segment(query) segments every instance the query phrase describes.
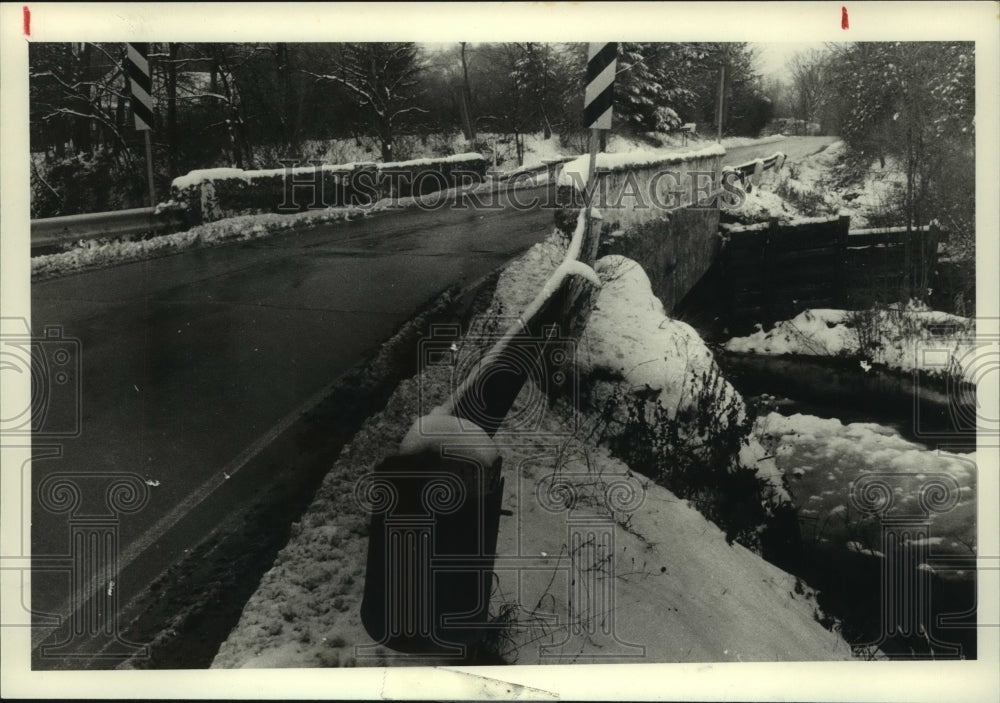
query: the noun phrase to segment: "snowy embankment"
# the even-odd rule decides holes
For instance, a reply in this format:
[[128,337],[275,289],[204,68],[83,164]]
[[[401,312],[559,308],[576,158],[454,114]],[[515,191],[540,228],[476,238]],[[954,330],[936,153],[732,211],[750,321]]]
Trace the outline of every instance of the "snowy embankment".
[[884,213],[890,205],[898,200],[900,191],[905,185],[905,172],[893,158],[887,158],[884,165],[876,166],[855,186],[845,188],[839,185],[835,170],[847,150],[844,141],[836,141],[817,153],[787,164],[773,176],[768,176],[759,188],[753,188],[737,215],[742,222],[760,222],[774,216],[782,222],[798,222],[811,217],[830,217],[848,214],[851,218],[851,230],[869,228],[869,218]]
[[[814,593],[797,586],[796,579],[739,545],[728,543],[722,531],[669,491],[636,475],[592,440],[594,408],[561,400],[549,406],[529,381],[494,439],[502,456],[506,480],[503,504],[514,515],[501,518],[498,548],[498,582],[491,611],[507,623],[496,644],[497,654],[516,664],[602,662],[601,654],[626,654],[635,662],[849,659],[847,643],[818,623]],[[214,668],[247,667],[392,665],[415,663],[378,646],[356,650],[373,644],[361,625],[360,613],[367,546],[367,517],[354,497],[354,483],[395,450],[422,409],[442,404],[453,390],[452,368],[437,365],[400,384],[383,411],[371,417],[339,457],[289,541],[247,605],[239,622],[216,656]],[[576,357],[583,370],[622,366],[630,383],[655,387],[661,398],[683,408],[686,395],[682,365],[669,360],[685,352],[694,368],[711,363],[693,330],[664,316],[637,266],[617,257],[598,262],[605,283]],[[492,307],[471,325],[475,335],[497,327],[497,317],[521,314],[564,257],[565,247],[556,233],[509,265],[499,279]],[[598,520],[612,535],[611,547],[570,556],[569,515],[545,501],[572,494],[572,519]],[[605,612],[601,599],[574,601],[575,583],[596,573],[613,609]],[[523,418],[542,407],[540,422],[528,436],[511,418]],[[614,641],[600,637],[601,623],[613,622]],[[566,489],[546,492],[556,478]]]
[[[696,150],[715,143],[714,134],[687,135],[676,133],[650,133],[644,139],[622,134],[609,134],[606,152],[611,153],[623,153],[649,150],[653,142],[663,151]],[[523,160],[520,169],[540,166],[547,160],[578,156],[588,151],[586,139],[562,139],[559,134],[553,134],[547,139],[540,133],[522,134]],[[303,150],[304,158],[329,163],[370,162],[379,149],[373,140],[363,138],[359,140],[353,138],[306,142]],[[409,137],[400,137],[403,152],[417,156],[432,156],[436,154],[453,154],[468,150],[469,145],[460,132],[449,135],[432,135],[426,140]],[[485,132],[477,135],[477,142],[486,146],[486,152],[497,151],[500,171],[517,170],[515,141],[511,135]],[[725,149],[773,143],[787,139],[782,134],[765,137],[724,137],[721,143]]]
[[849,311],[833,309],[812,309],[804,311],[791,320],[779,321],[770,331],[765,331],[758,325],[757,331],[748,336],[730,338],[723,347],[730,352],[768,355],[799,355],[837,357],[857,359],[861,368],[867,372],[874,363],[905,372],[918,370],[933,375],[949,375],[975,384],[977,349],[974,319],[931,310],[920,304],[912,302],[906,306],[893,305],[862,311]]
[[[726,381],[706,344],[690,325],[669,317],[651,289],[649,279],[642,267],[630,259],[612,255],[599,260],[596,267],[605,283],[580,342],[578,360],[582,376],[592,378],[590,393],[594,410],[605,407],[619,387],[624,387],[630,396],[643,398],[664,408],[671,419],[689,413],[700,403],[708,402],[720,410],[735,405],[737,424],[746,419],[747,409],[738,392]],[[781,481],[781,474],[765,450],[754,437],[748,437],[739,457],[743,465],[754,468],[760,477],[770,482],[778,496],[787,497]],[[728,420],[720,412],[714,429],[719,430]],[[716,388],[706,388],[705,380],[718,379]],[[615,412],[619,421],[625,409],[618,407]]]

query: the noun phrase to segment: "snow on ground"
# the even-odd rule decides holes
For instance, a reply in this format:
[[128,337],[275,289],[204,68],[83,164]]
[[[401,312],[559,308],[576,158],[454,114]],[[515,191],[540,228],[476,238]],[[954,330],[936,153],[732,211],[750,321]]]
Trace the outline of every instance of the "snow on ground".
[[[681,151],[701,149],[716,143],[711,135],[685,135],[676,133],[649,133],[642,139],[629,135],[609,134],[606,152],[618,154],[650,150],[676,153]],[[374,139],[363,137],[357,140],[353,138],[306,142],[303,147],[304,158],[320,160],[332,164],[338,163],[379,161],[380,150]],[[555,132],[546,140],[541,132],[521,135],[523,150],[523,167],[540,166],[547,160],[581,155],[590,151],[585,134],[581,138],[564,140]],[[407,154],[409,158],[431,157],[469,151],[469,145],[460,132],[448,135],[430,135],[425,138],[406,136],[400,137],[397,152]],[[477,135],[477,142],[485,143],[490,159],[495,149],[500,159],[499,168],[503,171],[511,171],[518,168],[513,135],[486,132]],[[722,147],[729,148],[771,143],[783,140],[784,136],[774,135],[760,138],[744,137],[727,137],[722,140]]]
[[784,223],[797,222],[804,218],[820,216],[827,218],[840,215],[851,215],[851,230],[869,227],[869,217],[883,212],[891,202],[896,200],[900,189],[905,183],[905,175],[896,161],[891,156],[887,158],[884,166],[876,165],[858,186],[845,188],[836,184],[835,168],[843,157],[846,147],[844,141],[836,141],[818,153],[786,165],[774,175],[766,172],[762,187],[755,188],[747,196],[745,204],[738,212],[739,219],[744,222],[762,221],[774,216]]
[[786,224],[798,218],[798,210],[771,190],[758,186],[745,195],[745,199],[738,211],[738,216],[741,221],[750,223],[766,221],[772,217],[777,217],[781,223]]
[[860,548],[878,550],[880,546],[878,529],[862,529],[860,507],[850,499],[850,482],[871,472],[878,472],[896,495],[890,516],[911,513],[921,515],[918,503],[921,484],[935,473],[943,473],[953,478],[959,487],[956,506],[941,514],[931,514],[930,539],[933,553],[970,556],[976,543],[976,455],[933,451],[903,438],[893,429],[872,423],[842,423],[838,420],[799,414],[787,416],[772,412],[758,419],[756,430],[775,454],[778,467],[789,474],[793,501],[803,518],[803,538],[832,542],[861,541]]
[[97,239],[82,241],[67,251],[31,257],[31,270],[33,279],[38,280],[79,270],[128,262],[169,254],[197,246],[213,246],[229,242],[244,241],[270,236],[277,232],[342,220],[346,221],[366,215],[374,209],[350,207],[308,211],[289,215],[269,214],[244,215],[197,226],[186,231],[139,240],[118,239],[110,241]]
[[[638,477],[581,434],[577,409],[562,401],[550,406],[531,383],[525,386],[496,437],[506,479],[503,506],[515,514],[500,519],[498,578],[491,612],[504,613],[509,626],[497,649],[508,660],[519,664],[601,662],[601,654],[639,654],[632,662],[826,660],[851,658],[845,641],[819,624],[813,592],[796,593],[796,579],[738,545],[727,545],[724,533],[665,489]],[[399,385],[383,411],[371,417],[343,451],[270,571],[266,573],[212,667],[241,667],[395,665],[419,662],[389,658],[392,652],[379,645],[360,653],[355,646],[373,644],[361,625],[359,613],[367,547],[367,518],[354,497],[353,484],[397,447],[421,409],[442,405],[456,382],[447,366],[431,366]],[[508,266],[499,281],[493,305],[473,327],[478,330],[488,329],[490,316],[520,312],[566,253],[557,233]],[[611,536],[610,547],[578,548],[570,537],[568,517],[596,520]],[[613,610],[604,612],[601,600],[574,597],[575,582],[609,588]],[[509,419],[532,416],[531,405],[544,410],[531,438]],[[574,495],[571,513],[554,508],[548,499]],[[601,625],[611,619],[617,642],[600,637]],[[551,492],[556,471],[569,490]],[[576,623],[596,628],[590,637],[577,630]],[[504,555],[528,560],[503,564]],[[539,645],[552,645],[544,659]],[[595,350],[604,348],[590,331]]]
[[832,171],[846,151],[846,145],[842,140],[832,144],[825,150],[796,164],[791,164],[782,183],[789,192],[804,193],[822,197],[824,206],[830,214],[850,214],[852,230],[869,227],[869,217],[884,211],[896,200],[900,191],[905,185],[905,172],[894,157],[886,157],[885,165],[874,166],[859,185],[851,188],[833,187],[834,177]]
[[[189,248],[256,239],[294,230],[339,221],[347,221],[382,211],[414,207],[437,208],[442,200],[457,197],[461,192],[483,195],[498,189],[504,191],[534,188],[548,183],[548,173],[542,173],[518,178],[499,184],[491,180],[472,186],[461,186],[418,196],[385,198],[367,206],[329,208],[290,214],[264,213],[237,216],[196,226],[186,231],[144,239],[121,238],[84,240],[74,244],[67,251],[31,257],[32,279],[40,280],[82,270],[146,259],[178,252]],[[157,209],[168,206],[162,203]]]
[[544,139],[542,133],[535,133],[524,136],[524,161],[523,166],[537,166],[548,160],[561,158],[570,155],[570,150],[562,144],[559,136],[554,134],[548,139]]
[[790,320],[779,321],[771,330],[765,332],[758,324],[758,330],[748,336],[731,338],[724,344],[726,351],[767,355],[800,355],[856,358],[865,372],[873,362],[904,371],[920,370],[936,375],[951,375],[976,384],[979,370],[974,319],[931,310],[920,304],[912,302],[908,305],[879,307],[866,311],[848,311],[833,309],[808,309]]

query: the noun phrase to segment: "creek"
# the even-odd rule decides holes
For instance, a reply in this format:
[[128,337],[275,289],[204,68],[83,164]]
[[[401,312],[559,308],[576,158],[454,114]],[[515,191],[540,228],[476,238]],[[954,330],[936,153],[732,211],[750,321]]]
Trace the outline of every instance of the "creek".
[[[725,377],[759,412],[758,427],[774,427],[774,459],[786,477],[799,524],[798,549],[784,555],[779,566],[800,577],[820,592],[819,603],[824,612],[839,619],[845,638],[871,655],[876,649],[892,658],[976,658],[976,580],[975,561],[976,501],[975,432],[962,426],[975,413],[975,392],[969,387],[954,387],[938,379],[874,367],[864,370],[857,360],[817,357],[738,354],[713,350]],[[926,539],[900,545],[889,555],[882,539],[883,520],[863,515],[851,498],[851,483],[871,473],[882,473],[895,487],[896,509],[917,507],[922,477],[940,472],[956,479],[958,502],[944,514],[931,516]],[[895,577],[906,579],[907,596],[897,600],[897,613],[886,613],[887,560],[902,570]]]

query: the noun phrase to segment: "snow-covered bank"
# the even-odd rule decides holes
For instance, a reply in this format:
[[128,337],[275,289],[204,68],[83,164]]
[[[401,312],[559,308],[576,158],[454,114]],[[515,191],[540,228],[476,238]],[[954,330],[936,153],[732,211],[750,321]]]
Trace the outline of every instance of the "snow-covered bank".
[[[506,479],[503,506],[514,514],[500,519],[498,579],[491,611],[508,623],[496,646],[497,653],[518,664],[617,661],[650,662],[691,661],[784,661],[848,659],[851,652],[840,636],[820,626],[814,595],[789,575],[739,545],[728,543],[722,531],[669,491],[639,476],[593,443],[577,405],[563,401],[550,406],[529,381],[496,437]],[[367,547],[367,517],[354,497],[354,483],[395,450],[422,408],[440,406],[454,386],[450,367],[435,364],[399,386],[383,411],[371,417],[342,453],[270,571],[266,573],[233,632],[219,650],[213,667],[398,665],[417,662],[393,658],[386,648],[355,649],[373,644],[361,625],[359,612]],[[510,265],[499,280],[493,304],[474,329],[491,329],[490,315],[521,312],[565,254],[556,233]],[[574,495],[572,518],[599,522],[610,536],[610,546],[579,552],[570,535],[569,513],[545,501],[560,496]],[[601,601],[575,597],[575,583],[598,574],[597,583],[612,595],[610,612]],[[620,348],[588,331],[594,350],[582,341],[577,359],[616,357]],[[586,636],[588,630],[613,617],[616,641]],[[670,382],[667,368],[661,378],[651,378],[671,399],[684,397],[682,387]],[[536,430],[527,437],[518,423],[533,408],[543,413]],[[634,286],[635,274],[618,287],[608,280],[612,297]],[[680,341],[687,333],[681,327],[667,332],[671,340]],[[600,654],[631,654],[631,659],[601,660]],[[610,487],[628,483],[627,499]],[[546,490],[557,477],[566,489]],[[616,309],[610,299],[605,299],[605,311]],[[553,645],[545,657],[539,645]],[[607,326],[600,334],[618,334]]]
[[[663,406],[670,418],[691,415],[699,405],[707,402],[719,412],[713,430],[724,430],[727,420],[724,410],[733,407],[736,423],[746,419],[746,406],[736,390],[726,381],[706,344],[690,325],[670,318],[652,291],[648,276],[636,262],[620,256],[606,256],[597,263],[596,269],[605,282],[580,343],[578,359],[583,377],[613,380],[592,380],[592,403],[594,411],[601,411],[622,383],[631,394]],[[751,436],[739,455],[744,465],[755,468],[758,475],[772,484],[778,496],[786,497],[781,481],[781,475],[762,447]],[[711,388],[706,387],[706,379],[717,379],[717,385]],[[617,415],[620,421],[625,408],[620,408]],[[692,437],[691,441],[705,441],[704,437]]]
[[31,274],[34,281],[81,270],[129,262],[165,255],[200,246],[214,246],[230,242],[245,241],[270,236],[278,232],[338,221],[345,221],[364,216],[378,208],[330,208],[287,215],[271,214],[244,215],[197,226],[185,231],[141,240],[118,239],[110,241],[94,240],[83,241],[67,251],[31,257]]
[[874,169],[858,184],[848,188],[839,185],[836,170],[844,157],[847,145],[842,141],[836,141],[817,153],[787,164],[775,175],[767,177],[761,187],[753,189],[747,196],[742,208],[736,214],[742,222],[759,222],[775,216],[782,222],[799,221],[803,218],[850,215],[852,229],[869,228],[872,216],[884,215],[889,205],[896,201],[905,182],[905,173],[892,158],[887,158],[884,165]]
[[917,303],[879,307],[864,311],[849,311],[833,309],[812,309],[804,311],[791,320],[780,321],[766,333],[760,326],[752,335],[731,338],[724,344],[726,351],[767,355],[800,355],[857,358],[861,368],[867,370],[872,362],[903,371],[919,370],[935,375],[950,375],[976,383],[976,359],[975,320],[929,309]]

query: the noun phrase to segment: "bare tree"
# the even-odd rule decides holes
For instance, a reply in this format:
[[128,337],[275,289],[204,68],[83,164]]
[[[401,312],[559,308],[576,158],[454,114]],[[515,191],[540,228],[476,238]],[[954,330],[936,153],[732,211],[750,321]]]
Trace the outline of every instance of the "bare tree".
[[[29,76],[31,95],[31,120],[34,125],[69,137],[77,154],[90,152],[96,144],[109,144],[115,153],[129,160],[128,145],[124,132],[124,107],[127,102],[121,62],[121,45],[106,45],[90,43],[53,44],[32,44],[29,65]],[[57,153],[62,151],[62,141],[57,141]]]
[[816,122],[831,94],[830,83],[828,78],[827,63],[828,56],[826,52],[816,49],[797,53],[790,60],[792,104],[797,117],[808,122]]
[[333,82],[347,89],[361,107],[369,112],[373,126],[381,144],[383,161],[392,161],[394,141],[399,124],[408,113],[427,111],[413,103],[418,89],[420,76],[425,67],[418,46],[413,43],[350,43],[337,46],[331,57],[332,64],[326,73],[304,72],[320,80]]

